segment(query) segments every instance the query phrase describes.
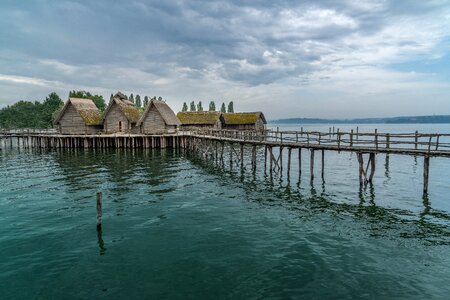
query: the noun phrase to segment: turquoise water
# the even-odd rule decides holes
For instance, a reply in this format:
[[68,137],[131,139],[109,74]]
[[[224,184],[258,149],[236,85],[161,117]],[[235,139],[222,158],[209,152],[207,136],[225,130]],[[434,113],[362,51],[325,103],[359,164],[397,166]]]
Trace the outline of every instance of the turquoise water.
[[[218,298],[258,299],[265,298],[364,298],[443,299],[449,296],[450,260],[450,205],[448,180],[450,159],[431,159],[429,197],[421,195],[422,158],[378,155],[374,185],[359,190],[356,156],[347,153],[326,153],[326,182],[316,178],[312,184],[309,179],[308,155],[304,153],[304,169],[301,175],[294,167],[290,178],[277,174],[271,179],[262,172],[260,163],[255,174],[251,173],[248,160],[243,173],[234,165],[231,171],[227,161],[224,168],[187,154],[174,151],[28,151],[6,148],[0,154],[0,294],[3,299],[71,299],[100,298],[114,299],[155,298],[205,299]],[[103,192],[104,210],[102,233],[96,230],[95,194],[98,190]],[[258,152],[260,161],[264,153]]]

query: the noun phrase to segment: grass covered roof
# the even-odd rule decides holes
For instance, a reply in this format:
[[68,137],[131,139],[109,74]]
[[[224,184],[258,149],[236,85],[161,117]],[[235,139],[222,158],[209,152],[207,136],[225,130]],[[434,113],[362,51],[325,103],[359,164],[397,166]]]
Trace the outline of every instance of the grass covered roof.
[[82,118],[86,125],[102,125],[102,113],[97,107],[91,99],[79,98],[69,98],[65,104],[61,112],[53,124],[57,124],[63,116],[69,105],[72,105]]
[[127,100],[125,95],[120,92],[119,92],[114,95],[113,99],[108,106],[106,110],[103,118],[105,118],[113,105],[118,105],[120,109],[125,116],[130,122],[131,123],[136,123],[138,122],[141,115],[139,110],[131,101]]
[[262,112],[243,112],[239,113],[223,113],[222,115],[224,120],[224,124],[229,125],[243,125],[254,124],[261,118],[264,124],[266,124],[266,121],[264,116]]
[[220,112],[210,111],[204,111],[202,112],[180,112],[176,115],[180,121],[182,125],[214,125],[220,120],[221,114]]

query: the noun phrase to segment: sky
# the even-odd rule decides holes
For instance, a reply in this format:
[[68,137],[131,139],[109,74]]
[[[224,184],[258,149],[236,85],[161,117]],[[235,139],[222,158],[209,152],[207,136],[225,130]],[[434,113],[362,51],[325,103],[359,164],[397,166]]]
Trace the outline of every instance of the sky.
[[235,111],[263,111],[268,119],[297,117],[346,118],[450,114],[450,1],[430,0],[425,1],[371,0],[321,0],[299,1],[257,0],[203,1],[199,0],[131,1],[98,0],[92,1],[0,0],[0,108],[21,100],[43,100],[53,90],[65,100],[70,90],[84,90],[103,95],[107,101],[111,93],[119,91],[150,96],[162,96],[177,113],[185,102],[202,101],[204,108],[213,99],[219,108],[222,102],[234,101]]

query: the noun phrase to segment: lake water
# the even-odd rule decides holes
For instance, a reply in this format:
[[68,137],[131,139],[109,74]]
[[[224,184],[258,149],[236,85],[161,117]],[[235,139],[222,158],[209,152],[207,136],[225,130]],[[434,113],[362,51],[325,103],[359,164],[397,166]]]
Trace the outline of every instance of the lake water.
[[[263,151],[258,152],[258,171],[252,174],[249,159],[243,173],[235,165],[231,170],[226,161],[224,168],[185,153],[168,150],[48,151],[13,149],[3,149],[0,153],[0,299],[81,299],[92,298],[125,299],[149,298],[208,299],[236,298],[240,299],[289,298],[447,299],[450,292],[450,159],[431,158],[429,196],[422,197],[422,157],[376,155],[377,167],[373,185],[359,189],[357,160],[355,154],[326,152],[326,172],[324,182],[319,176],[311,183],[309,179],[308,154],[304,151],[301,177],[294,161],[290,179],[276,174],[272,179],[262,172]],[[449,125],[378,125],[379,132],[450,132]],[[96,231],[95,193],[103,191],[103,232]],[[304,129],[328,131],[329,126],[303,125]],[[372,131],[375,125],[359,126],[360,131]],[[293,130],[293,125],[279,128]]]

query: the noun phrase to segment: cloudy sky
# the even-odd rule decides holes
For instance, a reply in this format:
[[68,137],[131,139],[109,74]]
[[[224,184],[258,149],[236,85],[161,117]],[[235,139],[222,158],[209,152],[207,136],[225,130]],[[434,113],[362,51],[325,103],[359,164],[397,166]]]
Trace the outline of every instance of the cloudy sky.
[[450,114],[450,1],[431,0],[423,1],[371,0],[322,0],[298,1],[259,0],[203,1],[199,0],[131,1],[98,0],[92,1],[0,0],[0,107],[22,100],[40,100],[54,90],[65,100],[69,90],[80,89],[104,95],[108,100],[110,94],[119,90],[125,93],[163,96],[174,110],[180,110],[183,101],[202,100],[205,106],[211,100],[218,102],[234,100],[236,111],[263,110],[269,119],[287,117],[363,117],[438,114]]

